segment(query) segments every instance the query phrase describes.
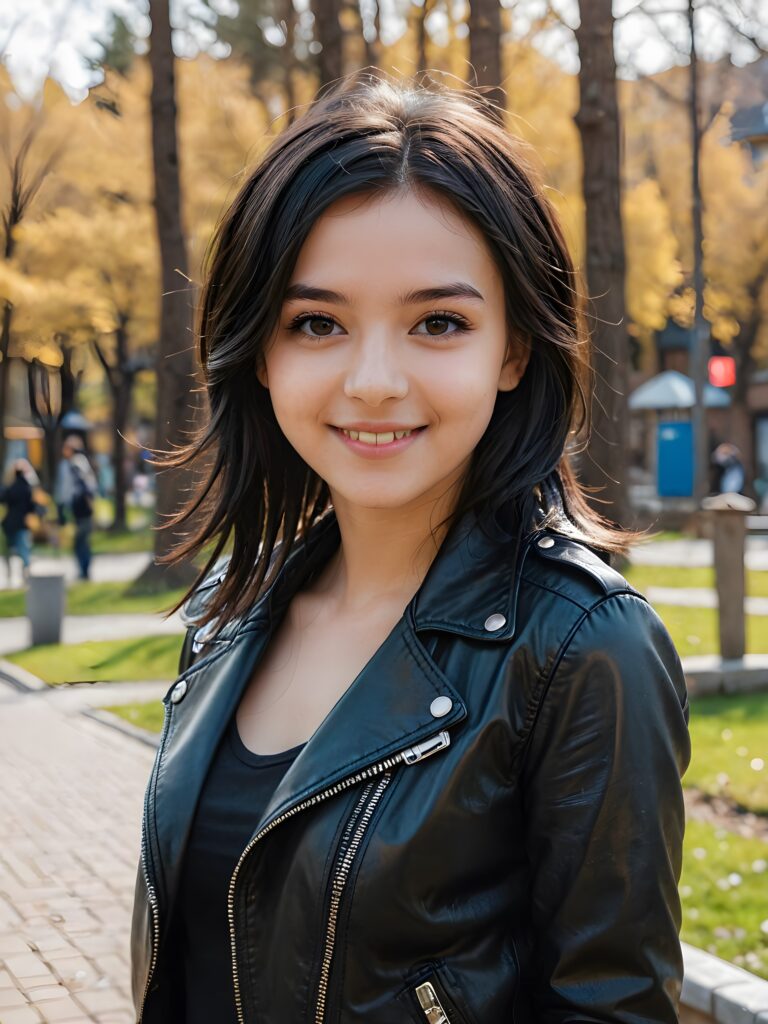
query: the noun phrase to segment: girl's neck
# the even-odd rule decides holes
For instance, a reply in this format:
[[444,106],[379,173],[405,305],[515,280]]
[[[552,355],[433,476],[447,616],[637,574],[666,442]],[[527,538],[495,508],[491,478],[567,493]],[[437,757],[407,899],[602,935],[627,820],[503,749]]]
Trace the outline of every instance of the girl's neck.
[[415,508],[399,509],[371,509],[352,506],[342,500],[334,500],[334,507],[341,535],[341,544],[313,588],[333,604],[338,614],[361,612],[367,607],[373,609],[381,602],[403,603],[415,594],[435,557],[449,526],[437,526],[449,512],[456,495],[453,487],[442,499],[426,501]]

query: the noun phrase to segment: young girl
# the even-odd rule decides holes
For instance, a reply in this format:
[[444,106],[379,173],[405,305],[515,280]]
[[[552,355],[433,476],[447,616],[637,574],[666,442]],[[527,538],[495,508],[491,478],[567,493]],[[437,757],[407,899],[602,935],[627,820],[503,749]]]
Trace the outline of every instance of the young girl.
[[608,562],[631,539],[589,510],[567,454],[585,414],[585,337],[574,270],[553,210],[520,142],[507,136],[478,95],[423,83],[402,85],[367,73],[343,81],[279,136],[240,190],[214,238],[201,300],[200,345],[211,419],[192,446],[167,461],[178,467],[209,451],[209,478],[178,523],[195,513],[196,529],[177,554],[214,550],[184,608],[189,626],[178,678],[165,698],[165,725],[146,797],[132,941],[136,1018],[147,1024],[531,1024],[535,1022],[675,1022],[682,977],[678,891],[684,816],[680,779],[689,761],[688,707],[681,663],[658,615]]

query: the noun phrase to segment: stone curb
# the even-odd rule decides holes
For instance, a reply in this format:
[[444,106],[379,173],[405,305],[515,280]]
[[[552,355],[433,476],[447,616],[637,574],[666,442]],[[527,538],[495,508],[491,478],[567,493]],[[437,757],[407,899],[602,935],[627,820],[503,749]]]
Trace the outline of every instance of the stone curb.
[[697,655],[684,657],[681,660],[689,692],[692,697],[718,693],[744,693],[768,689],[768,654],[747,654],[741,659],[724,659],[719,655]]
[[115,730],[156,750],[160,738],[155,734],[132,724],[119,716],[100,708],[83,708],[80,713],[85,716]]
[[697,1021],[711,1021],[717,1024],[768,1024],[768,982],[739,967],[686,943],[682,943],[684,963],[684,977],[681,1000],[681,1024],[686,1021],[686,1010],[695,1011],[690,1019]]
[[49,686],[43,680],[17,665],[4,659],[0,658],[0,679],[8,683],[21,692],[32,692],[49,691]]
[[[158,747],[159,737],[153,733],[132,724],[118,716],[101,708],[84,707],[80,709],[79,713],[128,736],[154,749]],[[21,693],[32,693],[44,691],[52,692],[53,688],[33,674],[6,660],[0,658],[0,681],[5,681]]]

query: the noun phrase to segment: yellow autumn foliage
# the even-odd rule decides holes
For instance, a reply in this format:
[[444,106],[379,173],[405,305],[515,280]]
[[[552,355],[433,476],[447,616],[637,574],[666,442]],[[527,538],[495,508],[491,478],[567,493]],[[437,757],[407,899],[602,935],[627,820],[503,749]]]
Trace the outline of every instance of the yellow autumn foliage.
[[[111,72],[84,102],[73,108],[58,88],[47,84],[41,105],[45,123],[31,157],[39,168],[58,142],[67,146],[17,235],[15,259],[0,262],[0,296],[14,302],[14,352],[54,354],[58,336],[87,345],[97,337],[107,350],[118,322],[125,324],[133,350],[151,349],[157,332],[160,282],[152,200],[153,189],[148,64],[139,57],[127,78]],[[645,83],[624,81],[618,83],[623,122],[623,219],[627,266],[626,301],[633,332],[642,344],[646,369],[653,370],[653,336],[671,316],[686,324],[692,316],[691,268],[690,145],[686,110],[667,101]],[[253,94],[248,67],[234,58],[219,61],[203,56],[177,62],[181,169],[191,284],[179,276],[179,287],[188,289],[193,303],[205,251],[215,223],[246,172],[286,121],[279,113],[277,84],[269,84],[260,98]],[[768,170],[754,171],[741,147],[728,142],[725,112],[705,133],[702,155],[706,274],[705,312],[715,336],[727,346],[743,322],[757,312],[762,316],[757,355],[768,362],[768,294],[762,285],[768,272]],[[504,38],[508,129],[527,143],[544,176],[544,190],[557,209],[578,267],[584,260],[584,209],[579,135],[573,119],[579,104],[578,81],[525,41]],[[468,43],[459,8],[436,3],[430,15],[429,66],[448,84],[458,88],[467,69]],[[413,8],[403,34],[380,48],[380,67],[404,78],[415,70],[416,12]],[[0,103],[0,134],[16,139],[31,110]],[[316,87],[311,75],[299,70],[294,79],[298,115]],[[10,83],[0,67],[0,87],[7,94]],[[671,88],[681,79],[670,73]]]

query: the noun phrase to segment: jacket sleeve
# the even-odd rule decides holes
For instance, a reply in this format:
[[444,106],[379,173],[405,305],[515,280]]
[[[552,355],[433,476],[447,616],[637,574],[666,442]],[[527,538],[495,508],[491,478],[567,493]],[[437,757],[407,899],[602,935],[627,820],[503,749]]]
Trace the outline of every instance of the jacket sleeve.
[[645,599],[628,592],[610,596],[584,615],[564,643],[545,682],[521,771],[527,854],[531,869],[531,919],[533,935],[534,999],[539,1024],[590,1022],[632,1024],[675,1024],[683,973],[680,941],[681,909],[677,887],[682,863],[684,809],[681,780],[690,760],[687,693],[681,663],[665,626]]

